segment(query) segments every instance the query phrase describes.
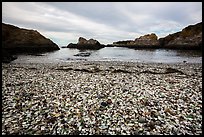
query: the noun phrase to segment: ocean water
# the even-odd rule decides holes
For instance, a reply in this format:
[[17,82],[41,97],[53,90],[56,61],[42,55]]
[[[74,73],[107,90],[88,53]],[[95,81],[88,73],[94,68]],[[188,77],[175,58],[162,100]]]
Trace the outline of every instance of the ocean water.
[[[139,49],[139,50],[122,47],[106,47],[99,50],[82,50],[65,48],[61,48],[61,49],[57,51],[44,53],[40,54],[31,55],[17,55],[18,59],[14,60],[13,63],[52,63],[76,61],[84,60],[91,61],[124,61],[133,62],[154,63],[181,63],[185,62],[190,63],[202,63],[202,52],[200,51],[188,50],[181,50],[159,49]],[[90,53],[90,56],[85,57],[79,56],[73,56],[80,53]]]

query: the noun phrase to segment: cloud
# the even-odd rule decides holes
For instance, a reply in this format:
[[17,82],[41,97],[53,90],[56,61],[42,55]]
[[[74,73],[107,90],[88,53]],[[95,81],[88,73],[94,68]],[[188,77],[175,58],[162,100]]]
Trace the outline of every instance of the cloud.
[[36,2],[2,2],[2,22],[9,23],[20,27],[37,30],[42,34],[51,39],[61,47],[70,43],[76,43],[80,36],[84,37],[88,39],[93,38],[104,44],[112,43],[114,41],[132,39],[148,33],[156,33],[160,37],[162,37],[180,30],[188,25],[197,23],[202,21],[202,2],[177,2],[173,3],[165,2],[161,3],[157,2],[150,3],[150,2],[79,2]]

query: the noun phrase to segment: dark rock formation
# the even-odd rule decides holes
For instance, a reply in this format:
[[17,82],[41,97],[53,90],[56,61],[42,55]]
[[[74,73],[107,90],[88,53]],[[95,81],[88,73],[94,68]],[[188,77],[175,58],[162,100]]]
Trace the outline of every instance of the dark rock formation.
[[83,52],[79,53],[73,56],[76,56],[87,57],[91,55],[91,53],[87,52]]
[[150,48],[149,47],[155,48],[154,47],[156,48],[159,47],[159,43],[158,38],[156,35],[157,34],[151,33],[153,34],[148,34],[135,39],[135,42],[134,40],[133,45],[137,46],[140,47],[138,46],[144,47]]
[[[151,33],[153,34],[148,34],[135,39],[136,40],[129,40],[123,41],[113,42],[112,46],[122,47],[137,48],[157,48],[161,45],[160,44],[156,35],[157,34]],[[109,45],[110,47],[110,44]]]
[[139,48],[162,48],[181,49],[193,49],[200,50],[202,47],[202,22],[194,25],[191,25],[183,29],[182,31],[174,33],[175,34],[170,34],[167,36],[158,40],[157,36],[154,33],[145,35],[135,39],[136,40],[129,40],[123,41],[113,42],[113,44],[109,44],[106,46],[111,47],[115,46],[120,47]]
[[63,46],[60,48],[67,48],[67,46]]
[[77,44],[70,43],[67,47],[67,48],[71,48],[84,49],[91,49],[96,50],[104,47],[105,46],[101,44],[96,40],[92,39],[86,40],[85,38],[81,37],[79,37],[78,42]]
[[121,41],[113,42],[113,44],[126,45],[134,41],[132,40],[124,40],[126,41]]
[[105,47],[114,47],[116,45],[112,44],[109,44],[105,45]]
[[59,47],[49,39],[42,36],[39,32],[35,30],[31,30],[19,28],[15,26],[2,23],[2,48],[3,48],[13,54],[14,52],[14,54],[24,52],[22,53],[37,52],[44,52],[56,50],[59,50]]
[[8,50],[2,49],[2,53],[1,51],[2,55],[2,63],[9,63],[14,60],[18,58],[7,51]]
[[191,25],[185,28],[181,31],[173,34],[171,34],[163,38],[160,38],[159,41],[161,45],[162,48],[180,49],[201,49],[202,45],[202,22],[194,25]]
[[71,44],[68,44],[67,48],[77,48],[77,44],[69,43]]

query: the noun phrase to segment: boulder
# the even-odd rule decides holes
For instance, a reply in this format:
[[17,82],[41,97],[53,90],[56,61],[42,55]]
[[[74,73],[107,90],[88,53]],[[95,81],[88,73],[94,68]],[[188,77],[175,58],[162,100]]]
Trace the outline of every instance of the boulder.
[[188,26],[181,31],[173,34],[169,34],[169,35],[163,38],[160,38],[159,41],[162,47],[163,48],[180,49],[201,49],[202,45],[202,22],[200,23],[196,23],[198,24]]
[[85,38],[81,37],[79,37],[78,42],[77,44],[70,43],[67,47],[70,48],[85,49],[91,49],[96,50],[104,47],[105,46],[101,44],[96,40],[92,39],[86,40]]
[[46,38],[37,31],[35,30],[30,30],[21,28],[11,25],[3,23],[2,24],[2,48],[3,48],[8,51],[12,54],[21,53],[28,53],[32,52],[36,53],[41,52],[46,52],[50,51],[59,50],[60,48],[53,42],[50,39]]

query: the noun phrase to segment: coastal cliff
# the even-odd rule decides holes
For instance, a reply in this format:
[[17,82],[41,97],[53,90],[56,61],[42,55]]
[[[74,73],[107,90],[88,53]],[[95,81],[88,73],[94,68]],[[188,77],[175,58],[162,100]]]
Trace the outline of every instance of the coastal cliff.
[[16,27],[16,26],[6,24],[2,23],[2,48],[6,49],[12,52],[31,52],[48,51],[59,50],[59,47],[53,42],[50,39],[46,38],[37,31],[35,30],[30,30]]
[[201,49],[202,45],[202,22],[194,25],[190,25],[186,27],[181,31],[176,33],[170,34],[167,36],[163,38],[159,39],[161,47],[163,48],[180,49]]
[[[45,52],[57,50],[61,49],[56,44],[49,39],[40,34],[38,31],[34,30],[30,30],[21,28],[11,25],[3,23],[2,24],[2,49],[4,54],[2,54],[3,59],[9,58],[13,55],[11,54],[22,53],[28,53],[33,52],[31,53]],[[9,62],[9,60],[5,61],[8,62]],[[3,61],[4,63],[4,60]]]

